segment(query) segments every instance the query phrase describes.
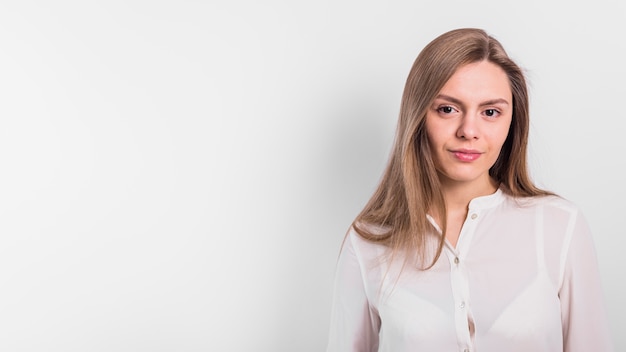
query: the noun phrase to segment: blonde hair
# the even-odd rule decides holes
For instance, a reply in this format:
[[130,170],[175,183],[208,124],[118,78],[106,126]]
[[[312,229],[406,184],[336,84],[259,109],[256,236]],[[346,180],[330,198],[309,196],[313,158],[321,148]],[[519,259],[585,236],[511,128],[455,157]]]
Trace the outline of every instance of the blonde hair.
[[[412,253],[422,260],[426,257],[426,237],[435,230],[427,219],[427,212],[432,211],[441,221],[443,234],[446,230],[446,206],[430,149],[425,128],[425,119],[427,110],[444,85],[459,67],[467,64],[486,60],[502,68],[508,76],[513,98],[513,109],[512,120],[508,135],[497,160],[489,171],[490,176],[499,183],[504,192],[516,197],[529,197],[553,194],[535,187],[528,173],[526,157],[529,125],[529,106],[527,85],[522,71],[509,57],[500,43],[481,29],[465,28],[447,32],[434,39],[420,52],[411,69],[406,82],[402,98],[394,145],[386,168],[380,183],[370,200],[351,225],[361,237],[369,241],[383,244],[389,248],[393,257],[400,252]],[[441,236],[435,255],[426,269],[433,266],[441,254],[446,238]]]

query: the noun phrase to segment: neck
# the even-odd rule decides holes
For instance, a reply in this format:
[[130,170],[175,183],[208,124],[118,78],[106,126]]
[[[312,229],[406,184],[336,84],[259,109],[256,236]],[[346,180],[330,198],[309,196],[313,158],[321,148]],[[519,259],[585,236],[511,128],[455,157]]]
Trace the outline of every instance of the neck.
[[498,187],[497,183],[493,179],[489,178],[482,181],[470,184],[455,182],[442,182],[442,189],[444,198],[448,211],[466,211],[471,200],[477,197],[489,195],[494,193]]

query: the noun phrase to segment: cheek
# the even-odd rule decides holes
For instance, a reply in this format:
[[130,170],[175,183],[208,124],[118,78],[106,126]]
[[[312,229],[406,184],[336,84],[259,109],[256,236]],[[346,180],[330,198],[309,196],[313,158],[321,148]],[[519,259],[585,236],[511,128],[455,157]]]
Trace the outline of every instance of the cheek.
[[492,139],[496,145],[498,150],[501,149],[507,138],[510,130],[511,124],[510,119],[507,124],[503,124],[500,129],[499,129],[492,135]]
[[436,123],[437,119],[432,119],[427,117],[425,124],[426,135],[427,135],[429,146],[431,147],[431,151],[436,152],[436,150],[440,149],[439,146],[443,143],[444,139],[445,131],[446,126]]

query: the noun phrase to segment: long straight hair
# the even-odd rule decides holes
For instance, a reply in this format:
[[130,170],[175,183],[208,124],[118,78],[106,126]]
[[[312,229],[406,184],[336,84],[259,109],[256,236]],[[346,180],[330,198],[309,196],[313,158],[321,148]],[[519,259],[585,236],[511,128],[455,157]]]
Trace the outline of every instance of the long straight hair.
[[442,234],[446,233],[446,206],[425,129],[425,121],[427,110],[445,84],[458,68],[464,65],[486,60],[502,68],[508,77],[513,97],[513,110],[511,126],[498,158],[489,171],[490,176],[499,183],[502,191],[515,197],[529,197],[553,194],[535,187],[529,175],[526,160],[529,125],[529,102],[527,85],[522,71],[509,57],[500,43],[481,29],[465,28],[447,32],[434,39],[420,52],[411,69],[404,88],[394,144],[388,163],[380,183],[370,200],[351,225],[361,237],[369,241],[383,244],[390,249],[392,257],[401,252],[422,261],[425,269],[432,267],[440,256],[445,242],[445,236],[440,236],[437,249],[430,263],[423,263],[426,257],[426,237],[435,230],[426,217],[429,211],[440,219]]

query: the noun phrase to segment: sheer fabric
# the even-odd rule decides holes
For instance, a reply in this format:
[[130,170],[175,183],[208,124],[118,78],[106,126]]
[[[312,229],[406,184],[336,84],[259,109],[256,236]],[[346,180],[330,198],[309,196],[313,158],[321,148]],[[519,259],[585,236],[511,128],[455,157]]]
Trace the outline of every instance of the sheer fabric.
[[[543,197],[531,199],[514,199],[499,190],[494,194],[472,200],[455,249],[447,243],[441,256],[432,268],[424,271],[410,264],[405,265],[400,276],[401,263],[385,261],[385,247],[364,240],[352,230],[348,233],[337,264],[331,322],[327,352],[370,351],[400,352],[407,351],[550,352],[613,351],[605,312],[604,301],[592,237],[585,219],[574,204],[558,197]],[[431,241],[433,249],[440,234],[433,234]]]

